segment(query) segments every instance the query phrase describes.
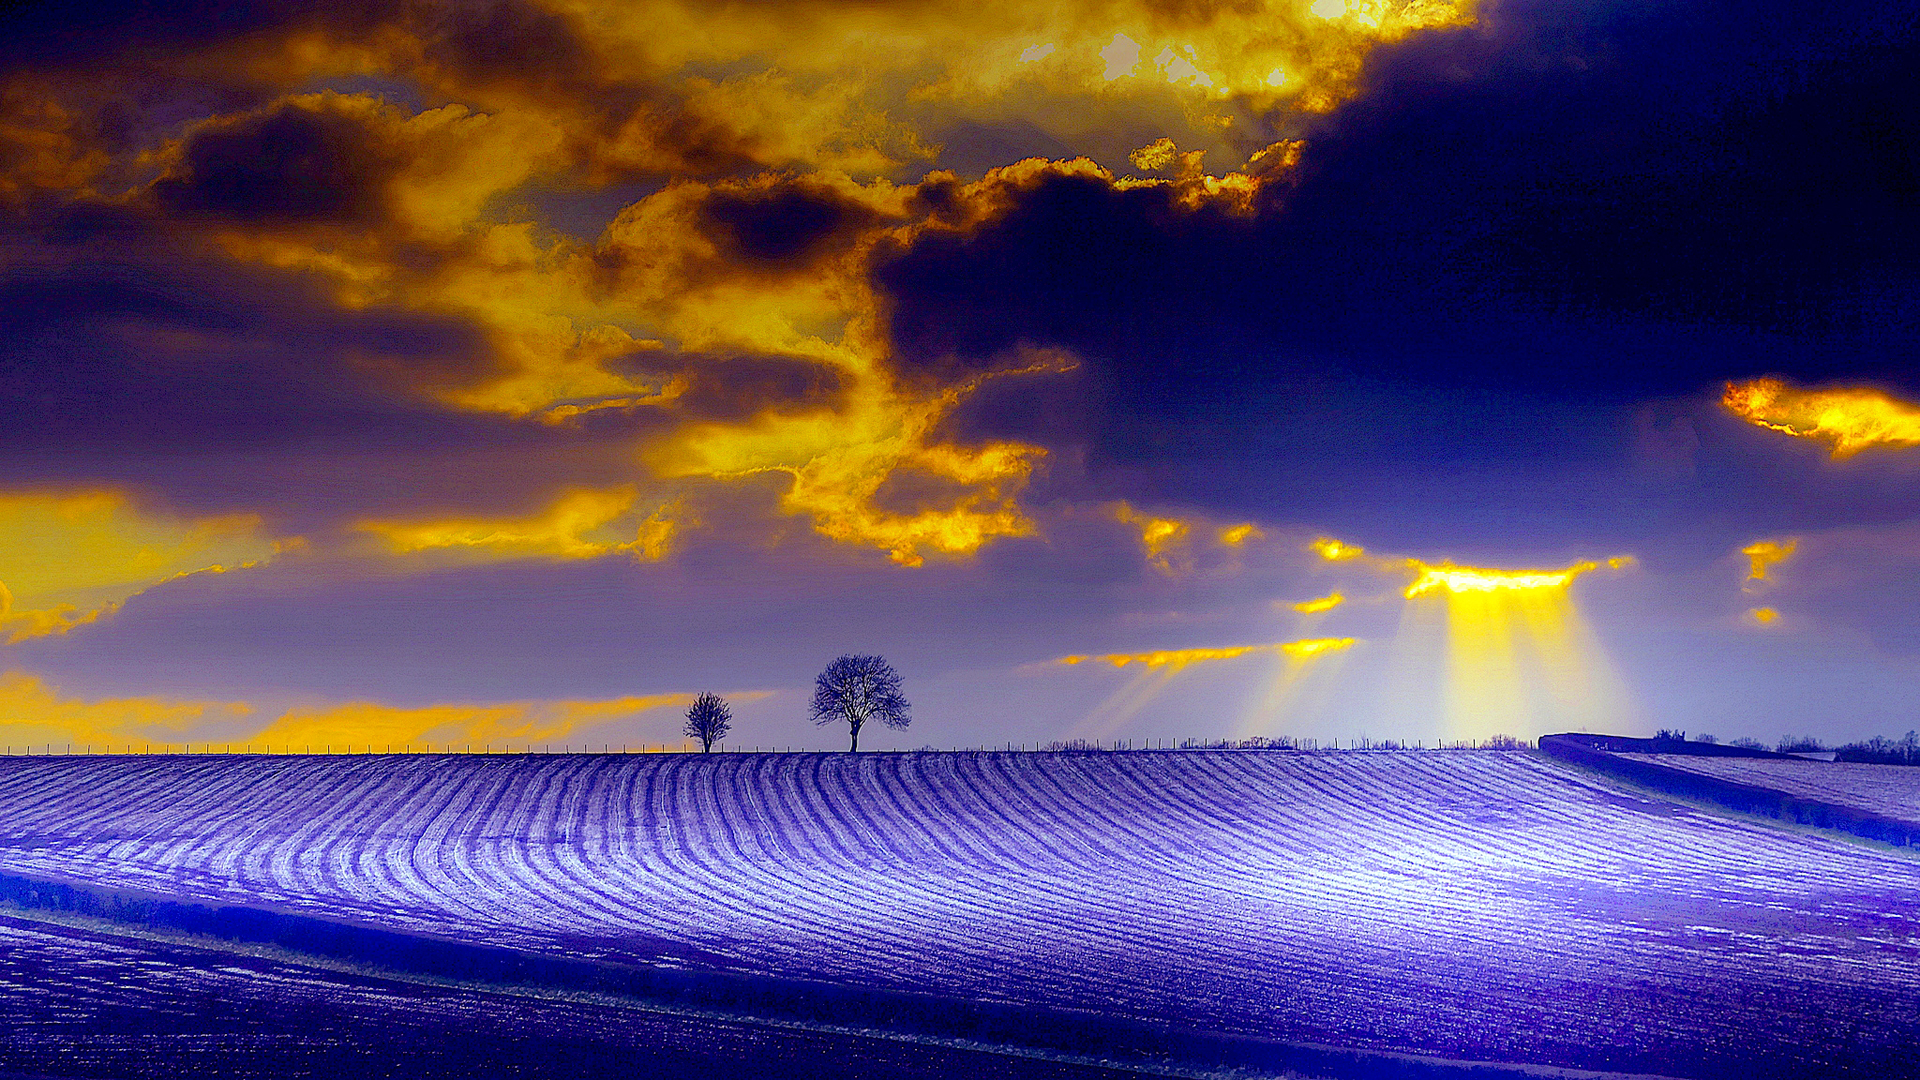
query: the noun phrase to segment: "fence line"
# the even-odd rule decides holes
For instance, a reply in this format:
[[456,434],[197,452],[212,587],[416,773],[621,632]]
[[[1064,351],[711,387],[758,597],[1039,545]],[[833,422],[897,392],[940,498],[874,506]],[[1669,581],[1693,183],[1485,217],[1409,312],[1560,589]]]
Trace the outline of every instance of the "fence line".
[[[598,754],[701,754],[696,742],[623,744],[615,751],[612,743],[561,744],[557,752],[553,744],[429,743],[373,744],[311,744],[187,743],[64,744],[43,743],[4,746],[4,756],[345,756],[418,755],[537,756]],[[1062,740],[969,747],[870,748],[866,753],[1111,753],[1213,750],[1319,752],[1323,747],[1313,738],[1255,737],[1240,740],[1189,738],[1173,739]],[[1486,740],[1437,741],[1430,747],[1423,741],[1349,739],[1344,747],[1336,737],[1325,749],[1338,751],[1515,750],[1534,748],[1533,741],[1496,735]],[[834,749],[797,750],[792,746],[728,746],[723,743],[715,746],[714,753],[842,753]]]

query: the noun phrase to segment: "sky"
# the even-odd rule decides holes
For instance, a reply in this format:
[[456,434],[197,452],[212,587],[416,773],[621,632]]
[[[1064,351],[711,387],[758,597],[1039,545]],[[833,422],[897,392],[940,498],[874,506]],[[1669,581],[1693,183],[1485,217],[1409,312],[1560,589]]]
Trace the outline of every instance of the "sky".
[[709,690],[733,703],[731,746],[841,747],[846,734],[807,722],[811,680],[836,655],[882,654],[901,672],[913,725],[862,734],[870,749],[1161,739],[1471,740],[1572,730],[1848,741],[1920,728],[1920,14],[1903,5],[1762,0],[1073,0],[1069,2],[570,0],[19,4],[0,19],[0,734],[13,748],[677,746],[686,703]]

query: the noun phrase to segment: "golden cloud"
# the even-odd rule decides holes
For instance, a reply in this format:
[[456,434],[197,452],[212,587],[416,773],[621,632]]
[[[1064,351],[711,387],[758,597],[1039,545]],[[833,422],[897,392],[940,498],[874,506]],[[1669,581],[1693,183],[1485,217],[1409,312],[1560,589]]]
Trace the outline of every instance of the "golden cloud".
[[[943,426],[980,382],[903,376],[872,276],[875,259],[929,234],[965,234],[999,218],[1039,183],[1074,176],[1123,190],[1161,189],[1174,210],[1243,214],[1301,155],[1269,114],[1328,107],[1353,91],[1363,58],[1381,42],[1472,20],[1471,0],[1406,3],[1171,5],[1150,0],[1035,6],[1001,0],[959,9],[927,2],[853,6],[796,0],[743,7],[692,0],[548,5],[508,0],[481,13],[402,7],[374,23],[315,9],[239,42],[150,42],[118,77],[222,78],[264,104],[187,123],[157,143],[115,151],[86,111],[116,94],[110,74],[16,81],[0,114],[0,142],[38,149],[5,157],[5,184],[81,192],[103,175],[121,176],[121,207],[162,217],[171,237],[328,284],[338,305],[425,313],[476,328],[472,354],[415,365],[366,359],[364,376],[382,390],[452,410],[560,425],[626,424],[631,477],[555,477],[549,506],[531,515],[368,519],[355,524],[396,551],[497,558],[661,557],[677,532],[665,505],[703,485],[775,477],[779,511],[808,520],[820,535],[916,565],[1036,531],[1022,498],[1046,451],[1023,441],[957,442]],[[1107,118],[1049,140],[1087,157],[1021,160],[969,177],[930,171],[944,124],[1039,124],[1074,115]],[[598,233],[549,220],[544,205],[642,179],[649,184]],[[1187,562],[1188,522],[1143,516],[1135,524],[1151,562],[1170,573]],[[10,580],[20,626],[71,626],[109,608],[41,602]],[[375,93],[288,92],[367,76],[413,83],[434,106],[413,111]],[[744,358],[805,369],[791,394],[775,380],[729,395],[723,366]],[[1153,178],[1113,176],[1135,135],[1136,104],[1168,118],[1167,132],[1134,155]],[[1063,369],[1072,359],[1038,354],[992,378]],[[1229,548],[1259,535],[1249,524],[1218,532]],[[1203,171],[1205,157],[1231,165],[1261,145],[1239,170]]]
[[1316,614],[1331,610],[1344,602],[1345,597],[1337,590],[1326,596],[1316,599],[1300,602],[1291,605],[1295,611],[1307,614]]
[[647,511],[636,509],[639,489],[628,486],[606,490],[572,489],[564,492],[545,509],[527,517],[503,519],[449,519],[425,521],[361,521],[356,528],[383,538],[395,552],[408,553],[438,550],[465,552],[478,559],[541,558],[563,560],[595,558],[621,552],[641,561],[658,561],[669,553],[675,533],[672,504]]
[[0,564],[7,576],[0,584],[0,631],[11,641],[49,634],[62,634],[111,614],[126,600],[160,584],[191,575],[252,567],[272,558],[292,543],[268,538],[258,517],[249,514],[195,518],[142,506],[124,491],[102,489],[77,491],[33,491],[0,493]]
[[1411,598],[1432,592],[1456,594],[1543,591],[1564,590],[1577,576],[1598,568],[1595,562],[1579,562],[1560,570],[1510,570],[1463,567],[1449,562],[1434,566],[1409,558],[1406,566],[1415,573],[1415,579],[1406,589],[1405,596]]
[[1221,527],[1215,537],[1222,546],[1231,547],[1240,547],[1249,542],[1265,539],[1265,533],[1256,525],[1250,522]]
[[1326,561],[1333,562],[1346,561],[1361,558],[1365,553],[1365,549],[1357,545],[1349,545],[1331,537],[1321,536],[1310,542],[1307,547]]
[[[407,708],[363,700],[284,711],[261,727],[256,720],[262,710],[246,702],[195,701],[145,697],[87,699],[68,695],[30,674],[12,670],[0,675],[0,734],[14,746],[48,745],[96,749],[176,749],[201,742],[288,752],[439,745],[482,746],[548,742],[578,738],[610,725],[665,710],[684,710],[694,697],[691,693],[622,696],[609,699],[516,701],[493,703],[449,703]],[[764,699],[770,692],[752,691],[727,695],[735,702]]]
[[1789,538],[1784,541],[1770,540],[1758,541],[1741,549],[1741,553],[1749,558],[1749,567],[1748,584],[1770,581],[1771,568],[1784,562],[1794,554],[1798,545],[1798,538]]
[[1902,448],[1920,446],[1920,406],[1874,389],[1862,387],[1799,388],[1778,379],[1764,378],[1742,383],[1728,383],[1721,403],[1726,409],[1750,423],[1794,436],[1829,443],[1833,459],[1844,459],[1872,447]]
[[243,722],[253,711],[245,703],[171,700],[154,697],[107,698],[88,700],[65,696],[36,677],[16,670],[0,674],[0,729],[13,746],[48,744],[89,746],[172,745],[186,741],[188,735],[205,725]]
[[1162,572],[1170,574],[1192,567],[1192,557],[1186,546],[1193,524],[1182,519],[1156,516],[1137,510],[1124,500],[1106,506],[1106,511],[1115,521],[1135,527],[1139,533],[1139,540],[1149,563]]
[[1055,664],[1074,666],[1084,663],[1104,663],[1120,669],[1134,664],[1147,668],[1166,668],[1178,670],[1194,664],[1229,660],[1253,654],[1276,654],[1299,659],[1347,649],[1356,642],[1351,638],[1314,638],[1289,642],[1223,647],[1206,647],[1097,655],[1068,655],[1056,659]]
[[[491,704],[441,704],[406,709],[372,702],[349,702],[312,710],[289,710],[263,729],[246,736],[246,740],[267,747],[285,747],[303,750],[364,746],[377,749],[424,745],[488,746],[494,744],[539,743],[568,739],[605,725],[659,710],[683,710],[692,702],[692,694],[636,695],[605,700],[520,701]],[[734,701],[765,697],[765,693],[733,694]]]

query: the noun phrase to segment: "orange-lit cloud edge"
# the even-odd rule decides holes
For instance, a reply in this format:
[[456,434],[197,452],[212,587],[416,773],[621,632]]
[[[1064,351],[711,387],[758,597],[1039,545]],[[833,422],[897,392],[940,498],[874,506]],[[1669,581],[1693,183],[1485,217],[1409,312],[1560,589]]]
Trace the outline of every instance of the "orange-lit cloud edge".
[[[270,753],[338,752],[356,748],[367,751],[522,747],[571,740],[613,742],[609,727],[646,716],[686,708],[694,693],[636,695],[594,700],[529,700],[400,707],[367,700],[282,709],[268,718],[258,706],[244,701],[181,700],[150,696],[89,699],[66,694],[29,672],[7,671],[0,676],[0,738],[15,748],[47,746],[97,752],[133,752],[213,744]],[[765,699],[773,692],[755,690],[722,695],[735,703]]]
[[1903,449],[1920,446],[1920,406],[1870,387],[1800,388],[1780,379],[1766,378],[1727,384],[1721,403],[1729,412],[1755,425],[1801,438],[1828,443],[1833,458],[1840,461],[1872,448]]
[[1169,668],[1177,670],[1196,664],[1230,660],[1254,654],[1272,654],[1298,658],[1304,658],[1346,649],[1357,643],[1355,638],[1315,638],[1263,644],[1220,647],[1195,647],[1134,653],[1120,653],[1096,655],[1066,655],[1053,660],[1055,664],[1073,666],[1085,663],[1105,663],[1117,669],[1133,665],[1149,668]]

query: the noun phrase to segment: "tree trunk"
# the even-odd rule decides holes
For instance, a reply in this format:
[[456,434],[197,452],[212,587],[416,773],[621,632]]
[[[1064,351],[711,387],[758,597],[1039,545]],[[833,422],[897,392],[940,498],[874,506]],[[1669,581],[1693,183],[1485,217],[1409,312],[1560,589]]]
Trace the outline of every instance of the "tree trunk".
[[850,732],[851,740],[849,753],[857,752],[859,727],[856,725],[850,725]]

